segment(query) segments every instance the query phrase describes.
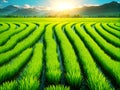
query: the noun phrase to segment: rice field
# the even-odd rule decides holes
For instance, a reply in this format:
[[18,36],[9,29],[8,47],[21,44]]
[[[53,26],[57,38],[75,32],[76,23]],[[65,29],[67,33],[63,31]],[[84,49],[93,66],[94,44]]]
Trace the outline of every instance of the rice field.
[[0,21],[0,90],[119,90],[120,88],[120,18],[85,18],[79,19],[81,18],[61,18],[63,19],[57,18],[54,19],[50,18],[37,19],[31,18],[27,19],[21,18],[9,19],[1,18]]

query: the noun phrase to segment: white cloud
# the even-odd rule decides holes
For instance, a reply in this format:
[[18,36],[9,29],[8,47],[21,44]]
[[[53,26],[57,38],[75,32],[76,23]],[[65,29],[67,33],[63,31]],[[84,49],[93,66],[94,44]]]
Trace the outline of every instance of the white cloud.
[[20,8],[20,6],[18,5],[12,5],[15,7]]
[[23,8],[25,9],[32,8],[34,7],[32,6],[31,6],[28,4],[24,4]]
[[97,4],[85,4],[82,6],[100,6]]
[[86,7],[95,6],[99,6],[99,4],[83,4],[82,6],[82,4],[75,7],[79,8]]
[[22,6],[22,8],[27,9],[31,8],[31,9],[44,10],[50,10],[52,8],[45,6],[32,6],[28,4],[24,4],[26,5]]
[[1,2],[8,3],[8,0],[0,0]]
[[33,8],[36,8],[34,9],[43,10],[50,10],[52,8],[45,6],[37,6]]

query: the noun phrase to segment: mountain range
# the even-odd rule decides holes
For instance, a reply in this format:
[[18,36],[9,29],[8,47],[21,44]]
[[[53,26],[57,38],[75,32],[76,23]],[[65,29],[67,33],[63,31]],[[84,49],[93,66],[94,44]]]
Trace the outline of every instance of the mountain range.
[[45,17],[50,16],[116,16],[120,17],[120,3],[119,3],[115,1],[111,1],[113,2],[102,4],[104,5],[94,6],[84,6],[80,8],[76,8],[69,10],[60,11],[50,10],[45,9],[41,10],[43,9],[33,8],[21,8],[17,7],[14,5],[10,5],[1,9],[0,10],[0,16],[5,16],[3,17],[8,16],[38,16],[42,17],[41,16]]

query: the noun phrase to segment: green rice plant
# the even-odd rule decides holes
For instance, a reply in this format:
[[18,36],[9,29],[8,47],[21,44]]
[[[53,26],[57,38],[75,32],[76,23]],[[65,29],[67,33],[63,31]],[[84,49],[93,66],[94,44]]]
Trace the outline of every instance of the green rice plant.
[[28,49],[24,51],[20,54],[20,55],[7,64],[2,66],[1,68],[0,66],[0,83],[6,80],[11,78],[12,77],[17,74],[22,67],[23,65],[24,67],[24,63],[25,65],[28,61],[32,53],[32,49]]
[[21,74],[20,77],[21,78],[28,77],[26,78],[33,77],[39,79],[39,78],[41,75],[43,64],[42,66],[43,58],[43,44],[37,43],[35,46],[33,53],[33,55],[30,61],[27,65],[26,67]]
[[15,80],[10,82],[6,82],[1,85],[0,86],[0,90],[38,90],[39,88],[40,82],[35,78],[31,77],[27,78],[29,77],[26,77],[22,79],[17,81]]
[[[61,70],[57,70],[51,69],[51,71],[49,70],[46,71],[46,75],[47,79],[48,82],[54,84],[52,83],[57,84],[60,82],[61,78]],[[54,66],[54,68],[55,68],[55,67]]]
[[[10,89],[5,89],[6,90],[37,90],[39,89],[40,81],[39,83],[39,78],[41,74],[42,70],[42,66],[43,52],[43,44],[37,43],[35,46],[33,53],[33,55],[31,59],[27,65],[26,68],[24,68],[20,75],[19,75],[17,80],[9,82],[6,82],[4,86],[4,83],[0,88],[10,88]],[[16,89],[11,89],[12,88],[14,88]],[[1,89],[3,90],[5,90],[3,89]]]
[[31,35],[28,35],[30,36],[24,39],[24,40],[20,42],[11,50],[5,53],[0,54],[0,58],[1,56],[0,61],[0,65],[4,64],[6,62],[10,61],[11,59],[12,58],[19,54],[20,53],[24,50],[28,48],[29,47],[30,47],[36,43],[36,41],[38,41],[44,31],[44,26],[45,28],[46,23],[42,23],[40,27],[35,30]]
[[65,86],[61,85],[55,85],[57,86],[53,85],[49,85],[51,86],[45,88],[44,90],[70,90],[70,87]]
[[14,80],[15,81],[5,82],[1,85],[0,86],[0,90],[17,90],[17,86],[18,86],[17,82]]
[[120,38],[120,31],[118,31],[108,26],[107,23],[102,23],[101,25],[105,30],[119,38]]
[[16,24],[15,24],[11,22],[7,22],[7,23],[9,26],[9,30],[13,30],[12,31],[16,29]]
[[115,26],[120,27],[120,23],[115,23]]
[[42,67],[43,57],[43,44],[37,43],[35,46],[33,53],[33,55],[30,61],[27,65],[25,69],[21,73],[19,77],[21,78],[19,79],[18,80],[18,84],[19,84],[18,88],[20,88],[17,90],[38,90],[40,85],[39,78],[40,77],[42,72],[42,69],[43,65]]
[[[13,36],[2,46],[0,46],[0,53],[5,52],[13,48],[14,48],[15,45],[20,41],[24,39],[28,36],[29,36],[29,34],[35,30],[36,25],[31,23],[25,23],[30,25],[24,30],[18,33]],[[13,32],[12,30],[11,32]],[[15,32],[16,32],[16,31],[15,30]]]
[[[90,53],[86,47],[85,46],[83,42],[72,29],[71,26],[73,24],[68,24],[67,26],[66,24],[65,31],[65,32],[69,40],[70,40],[74,47],[78,55],[79,59],[78,59],[83,68],[83,70],[86,76],[89,89],[92,90],[110,90],[113,88],[111,88],[109,83],[105,77],[99,70],[96,65],[96,64],[93,59]],[[82,38],[84,34],[84,38],[86,37],[83,32],[85,31],[83,30],[81,30],[80,26],[82,23],[78,24],[75,25],[75,30]],[[89,40],[89,38],[86,39]]]
[[100,23],[96,23],[98,24],[95,24],[95,28],[96,30],[105,40],[118,47],[120,47],[120,39],[109,33],[103,29],[100,25]]
[[[110,75],[112,80],[113,78],[115,83],[116,82],[119,86],[120,84],[119,84],[120,82],[120,71],[119,73],[120,69],[120,63],[117,61],[112,60],[110,57],[110,56],[107,55],[98,45],[85,31],[85,30],[82,29],[82,27],[80,27],[80,24],[78,24],[74,27],[76,27],[76,31],[77,33],[84,42],[86,46],[89,50],[93,57],[95,61],[99,63],[102,68],[109,74],[109,77]],[[93,78],[98,79],[96,81],[94,80],[93,79],[91,80],[95,82],[98,81],[98,83],[101,83],[101,84],[99,84],[99,86],[100,87],[104,89],[100,90],[111,90],[109,89],[105,89],[104,88],[105,87],[107,86],[105,85],[109,86],[108,83],[108,82],[103,75],[100,75],[99,71],[98,73],[97,73],[98,77],[95,77],[94,75],[97,75],[94,73],[93,76],[94,77]],[[97,72],[94,70],[95,69],[91,69],[93,66],[94,65],[89,65],[92,66],[90,69],[93,73],[94,71]],[[87,54],[86,58],[89,58],[86,60],[90,60],[90,59]],[[87,64],[89,64],[93,61],[89,61],[91,62],[87,62]],[[101,79],[100,81],[100,77],[102,76],[104,77],[102,77],[103,79],[103,80]],[[85,70],[89,70],[89,67],[88,68]],[[85,49],[84,52],[85,54]],[[92,75],[90,76],[92,77]],[[101,85],[102,84],[103,83],[103,85]],[[98,85],[98,84],[95,84],[97,85]],[[96,90],[98,90],[97,88]],[[105,81],[107,82],[104,82]]]
[[98,45],[108,54],[113,58],[119,61],[120,61],[120,48],[116,47],[111,44],[105,41],[107,40],[103,39],[103,37],[102,37],[93,29],[91,25],[93,24],[91,23],[88,24],[85,24],[84,26],[86,31],[93,39],[94,40],[95,40]]
[[15,80],[10,82],[6,82],[1,85],[0,86],[0,90],[38,90],[39,88],[40,83],[37,79],[33,77],[28,77],[30,78],[26,77],[22,79],[17,81]]
[[116,30],[120,31],[120,27],[117,26],[113,23],[108,23],[107,25]]
[[62,73],[60,67],[60,63],[58,59],[57,46],[57,45],[54,39],[53,34],[53,27],[57,24],[55,23],[51,24],[46,27],[45,35],[44,37],[46,48],[46,54],[45,58],[46,62],[46,77],[48,82],[51,83],[55,83],[53,84],[59,83],[61,79],[61,75]]
[[65,35],[62,30],[62,28],[64,24],[65,23],[61,24],[60,24],[55,27],[55,33],[59,42],[63,58],[63,61],[65,69],[65,75],[67,83],[71,85],[72,86],[80,86],[81,85],[82,77],[80,68],[79,64],[77,60],[77,58],[75,54],[75,52],[72,46],[69,41]]
[[24,77],[26,78],[22,78],[22,79],[18,81],[18,90],[39,90],[39,88],[40,82],[38,81],[39,80],[33,77]]
[[0,28],[0,34],[3,32],[7,31],[8,29],[9,31],[9,25],[5,23],[0,22],[1,25],[2,23],[2,26]]
[[[67,82],[71,84],[73,86],[80,86],[81,84],[81,82],[82,78],[80,73],[79,72],[79,71],[74,72],[76,71],[73,72],[71,69],[71,72],[67,72],[66,75]],[[69,69],[70,69],[70,68],[69,67]],[[81,77],[81,78],[80,79],[80,77]]]
[[14,23],[8,22],[7,24],[9,25],[9,29],[6,31],[2,33],[0,33],[0,46],[1,46],[5,43],[1,41],[3,40],[2,39],[6,37],[4,37],[6,34],[6,32],[10,32],[15,30],[16,29],[16,25]]
[[9,39],[10,37],[20,32],[26,28],[26,25],[21,23],[16,23],[19,24],[20,28],[19,26],[16,30],[14,27],[14,30],[12,24],[11,27],[13,28],[9,28],[9,30],[0,34],[0,45],[2,45],[6,43]]

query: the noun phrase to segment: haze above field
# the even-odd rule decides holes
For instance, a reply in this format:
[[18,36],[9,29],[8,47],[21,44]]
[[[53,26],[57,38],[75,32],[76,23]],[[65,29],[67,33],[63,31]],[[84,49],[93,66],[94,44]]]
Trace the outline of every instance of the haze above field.
[[113,0],[115,1],[109,0],[76,0],[34,0],[36,1],[32,0],[0,0],[0,17],[120,17],[120,0]]
[[[96,6],[106,3],[111,2],[114,0],[4,0],[0,0],[0,6],[1,8],[5,7],[9,5],[14,5],[18,7],[25,8],[34,8],[32,7],[37,8],[39,7],[41,9],[62,9],[64,8],[68,9],[80,7],[85,6]],[[119,2],[120,2],[120,0],[116,0],[113,1]]]

